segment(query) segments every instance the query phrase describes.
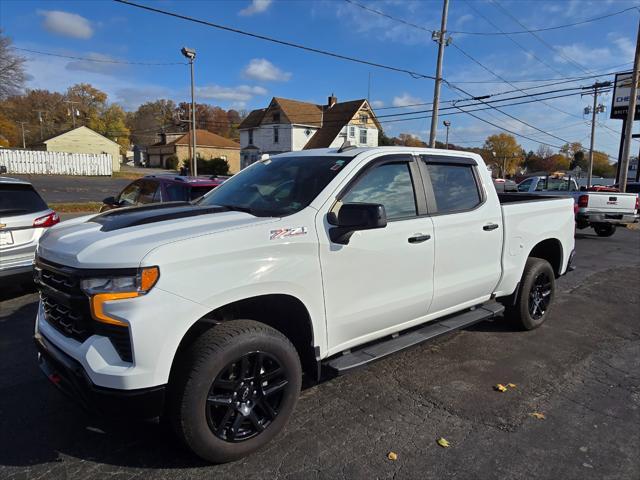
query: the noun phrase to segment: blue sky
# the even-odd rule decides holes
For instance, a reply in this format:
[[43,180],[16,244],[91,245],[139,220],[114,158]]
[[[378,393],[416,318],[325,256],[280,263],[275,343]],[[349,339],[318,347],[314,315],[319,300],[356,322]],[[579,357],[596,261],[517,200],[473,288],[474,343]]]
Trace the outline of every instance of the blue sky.
[[[265,106],[273,95],[323,104],[332,92],[341,100],[367,97],[369,75],[371,75],[371,99],[379,115],[419,110],[427,107],[389,109],[432,100],[434,82],[276,45],[149,12],[107,0],[61,1],[1,0],[0,5],[0,26],[19,48],[94,59],[177,64],[152,66],[99,63],[21,52],[28,59],[29,87],[63,91],[73,83],[88,82],[108,93],[109,99],[131,109],[144,102],[158,98],[188,100],[188,67],[181,64],[180,48],[185,45],[197,49],[196,70],[197,101],[228,108],[249,109]],[[237,0],[161,1],[139,0],[151,6],[325,50],[434,75],[437,47],[429,33],[366,11],[344,0]],[[452,33],[453,43],[495,73],[508,80],[547,79],[586,75],[585,70],[598,73],[631,68],[639,12],[633,10],[592,23],[537,34],[547,45],[528,33],[511,36],[520,46],[505,36],[484,36]],[[578,1],[450,0],[448,30],[491,32],[497,31],[481,14],[506,32],[523,29],[498,6],[502,6],[528,28],[548,28],[618,11],[640,5],[640,1]],[[589,127],[582,111],[592,100],[576,96],[540,103],[504,108],[508,113],[560,138],[588,144]],[[438,29],[442,0],[356,0],[366,6],[430,29]],[[498,81],[495,77],[450,45],[445,51],[444,78],[452,82]],[[462,113],[446,117],[452,124],[450,140],[469,146],[482,144],[485,137],[500,130]],[[502,127],[554,145],[563,143],[494,111],[483,111],[475,114]],[[614,131],[599,126],[595,146],[616,157],[621,121],[608,119],[608,112],[599,116],[600,122]],[[426,140],[430,119],[383,123],[387,134],[412,133]],[[501,83],[457,83],[475,96],[514,89],[510,85]],[[442,88],[443,101],[459,98],[457,92]],[[539,144],[520,138],[523,147],[535,150]],[[591,84],[593,79],[549,88]],[[611,99],[610,93],[601,99],[609,110]],[[535,83],[516,83],[520,89]],[[440,125],[439,138],[445,136]]]

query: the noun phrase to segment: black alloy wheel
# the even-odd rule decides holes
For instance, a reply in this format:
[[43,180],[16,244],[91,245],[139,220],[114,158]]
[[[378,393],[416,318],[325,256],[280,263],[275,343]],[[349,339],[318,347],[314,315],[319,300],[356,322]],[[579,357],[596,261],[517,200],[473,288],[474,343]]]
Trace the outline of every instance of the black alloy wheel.
[[552,291],[552,284],[547,272],[541,271],[535,278],[529,294],[529,313],[534,320],[538,320],[544,316],[550,304]]
[[259,435],[275,420],[279,412],[285,390],[289,382],[281,365],[275,357],[265,352],[258,351],[248,353],[227,365],[212,383],[206,402],[206,416],[208,425],[214,435],[222,440],[229,442],[242,442]]

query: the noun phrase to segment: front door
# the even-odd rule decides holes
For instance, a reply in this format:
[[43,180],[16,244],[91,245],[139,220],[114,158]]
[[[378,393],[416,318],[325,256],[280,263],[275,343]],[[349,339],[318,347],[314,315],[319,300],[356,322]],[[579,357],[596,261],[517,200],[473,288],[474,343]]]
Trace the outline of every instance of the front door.
[[332,354],[401,329],[403,325],[427,314],[433,295],[433,267],[434,249],[432,220],[426,215],[426,203],[420,173],[415,160],[409,155],[394,155],[375,159],[341,195],[331,210],[335,212],[343,203],[376,203],[384,205],[388,223],[385,228],[355,232],[346,246],[330,242],[328,231],[331,227],[327,221],[327,211],[318,215],[318,230],[320,238],[320,256],[325,298],[329,350]]

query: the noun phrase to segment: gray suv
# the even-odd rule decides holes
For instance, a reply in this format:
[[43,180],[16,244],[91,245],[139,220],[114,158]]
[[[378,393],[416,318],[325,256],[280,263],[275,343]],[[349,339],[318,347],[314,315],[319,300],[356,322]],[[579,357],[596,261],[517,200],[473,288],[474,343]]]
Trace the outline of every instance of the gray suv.
[[31,272],[38,239],[46,229],[58,223],[60,219],[57,213],[49,208],[46,203],[36,191],[31,184],[25,181],[6,177],[0,177],[0,278],[7,277],[11,275]]

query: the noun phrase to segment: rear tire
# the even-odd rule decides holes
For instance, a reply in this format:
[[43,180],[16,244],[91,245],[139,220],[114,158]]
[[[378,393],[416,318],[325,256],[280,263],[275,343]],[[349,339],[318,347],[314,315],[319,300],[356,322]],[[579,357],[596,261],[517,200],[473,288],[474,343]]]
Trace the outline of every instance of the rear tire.
[[603,223],[604,224],[598,224],[594,225],[594,229],[596,234],[601,237],[609,237],[613,235],[616,231],[616,225]]
[[220,324],[203,333],[184,353],[170,386],[169,415],[176,433],[192,451],[205,460],[216,463],[230,462],[249,455],[269,442],[282,430],[294,408],[300,392],[302,375],[300,362],[296,349],[282,333],[264,324],[250,320],[235,320]]
[[555,273],[548,261],[531,256],[526,263],[514,305],[507,306],[505,316],[511,320],[518,323],[524,330],[531,330],[539,327],[546,320],[555,295]]

